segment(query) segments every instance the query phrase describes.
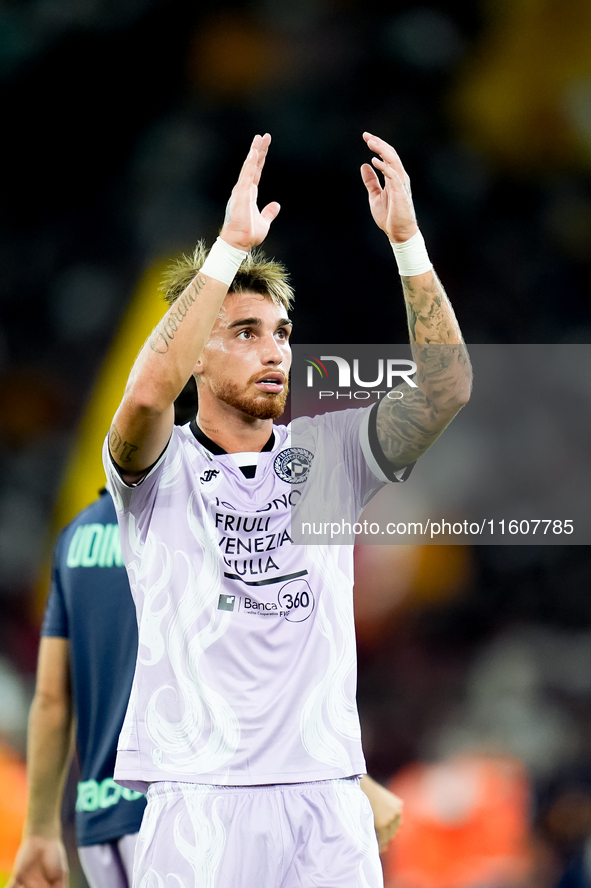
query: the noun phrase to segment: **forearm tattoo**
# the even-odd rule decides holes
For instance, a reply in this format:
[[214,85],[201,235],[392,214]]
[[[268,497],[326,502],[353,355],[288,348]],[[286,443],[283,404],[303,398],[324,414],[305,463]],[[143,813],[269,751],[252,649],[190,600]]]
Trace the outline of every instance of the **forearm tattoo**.
[[408,276],[402,278],[406,304],[413,358],[417,364],[416,389],[405,383],[396,387],[404,396],[398,399],[383,398],[377,414],[377,430],[379,442],[388,460],[396,467],[402,467],[413,462],[427,450],[467,400],[470,391],[472,375],[470,361],[452,308],[438,279],[434,273],[428,284],[416,287]]
[[186,316],[190,307],[196,300],[206,282],[204,278],[197,275],[188,287],[174,303],[150,336],[148,341],[151,349],[156,352],[162,354],[166,353],[180,325]]
[[461,334],[452,307],[438,278],[433,271],[431,279],[428,283],[421,286],[414,285],[412,277],[401,277],[405,299],[411,342],[436,343],[447,344],[462,341]]
[[109,446],[112,456],[117,458],[122,463],[127,463],[131,462],[132,454],[138,450],[138,446],[123,440],[114,423],[109,431]]

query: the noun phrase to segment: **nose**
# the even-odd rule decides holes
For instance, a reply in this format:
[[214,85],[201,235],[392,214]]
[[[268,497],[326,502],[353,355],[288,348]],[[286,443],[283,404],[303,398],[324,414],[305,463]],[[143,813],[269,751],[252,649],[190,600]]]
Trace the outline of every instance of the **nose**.
[[261,354],[261,359],[264,364],[269,364],[273,365],[280,364],[283,360],[284,356],[274,335],[270,334],[264,338]]

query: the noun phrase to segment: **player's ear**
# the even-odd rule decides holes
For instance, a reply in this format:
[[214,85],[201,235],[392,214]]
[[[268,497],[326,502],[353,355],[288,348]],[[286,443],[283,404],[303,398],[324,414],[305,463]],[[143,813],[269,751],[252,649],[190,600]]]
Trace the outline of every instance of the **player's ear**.
[[203,355],[201,355],[196,363],[193,368],[192,375],[197,377],[200,376],[203,371]]

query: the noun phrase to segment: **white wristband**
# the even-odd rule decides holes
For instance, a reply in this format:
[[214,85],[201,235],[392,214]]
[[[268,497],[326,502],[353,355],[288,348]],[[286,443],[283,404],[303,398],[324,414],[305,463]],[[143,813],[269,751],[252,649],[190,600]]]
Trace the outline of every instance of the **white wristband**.
[[220,237],[218,237],[211,249],[199,272],[230,286],[241,264],[249,253],[233,247],[226,242]]
[[432,269],[433,267],[428,255],[423,236],[419,230],[417,233],[403,243],[391,243],[392,248],[397,262],[399,272],[401,276],[411,276],[424,273]]

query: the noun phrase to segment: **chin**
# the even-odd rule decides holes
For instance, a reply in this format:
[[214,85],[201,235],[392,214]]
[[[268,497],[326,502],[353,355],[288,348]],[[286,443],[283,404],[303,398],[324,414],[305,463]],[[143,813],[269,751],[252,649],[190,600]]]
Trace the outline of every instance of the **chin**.
[[232,382],[224,381],[221,385],[212,387],[212,392],[218,399],[246,415],[256,419],[264,420],[275,419],[284,413],[289,387],[287,383],[281,393],[262,393],[258,390],[247,392],[239,388]]
[[280,396],[273,396],[272,400],[256,398],[250,402],[246,401],[240,409],[248,415],[261,420],[275,419],[282,415],[285,409],[285,404],[287,396],[282,393]]
[[226,391],[217,395],[223,402],[243,413],[253,418],[264,420],[274,419],[282,415],[284,411],[287,398],[287,391],[277,394],[265,396],[255,395],[250,397]]

